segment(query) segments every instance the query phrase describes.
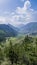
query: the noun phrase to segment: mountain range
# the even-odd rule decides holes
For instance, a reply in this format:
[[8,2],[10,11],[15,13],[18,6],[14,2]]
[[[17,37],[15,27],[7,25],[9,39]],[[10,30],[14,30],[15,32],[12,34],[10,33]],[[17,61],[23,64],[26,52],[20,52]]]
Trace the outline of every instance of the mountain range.
[[22,25],[20,25],[19,29],[20,27],[20,31],[18,32],[26,34],[31,33],[37,33],[37,22],[31,22],[25,25],[20,26]]
[[16,27],[10,24],[0,24],[0,37],[2,35],[7,37],[16,36],[19,34],[28,34],[37,35],[37,22],[33,22],[29,23],[25,25],[24,24],[22,25],[18,25],[20,26]]

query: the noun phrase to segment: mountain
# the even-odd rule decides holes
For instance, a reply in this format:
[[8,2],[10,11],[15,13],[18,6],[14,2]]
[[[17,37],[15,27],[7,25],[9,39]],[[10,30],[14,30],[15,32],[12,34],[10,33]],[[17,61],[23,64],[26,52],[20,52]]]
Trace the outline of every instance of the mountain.
[[22,33],[27,34],[31,34],[36,33],[37,35],[37,22],[32,22],[25,25],[20,26],[22,25],[20,25],[19,29],[20,27],[19,32]]
[[0,24],[0,36],[2,36],[2,35],[7,37],[16,36],[17,34],[17,32],[14,28],[13,30],[14,25],[13,27],[12,25],[12,29],[9,25],[5,24]]
[[17,27],[14,26],[10,24],[0,24],[0,36],[7,36],[5,37],[17,36],[19,34],[28,34],[33,35],[37,35],[37,22],[32,22],[30,23],[29,23],[25,25],[24,24]]
[[19,30],[19,28],[10,24],[7,25],[14,29],[18,32]]

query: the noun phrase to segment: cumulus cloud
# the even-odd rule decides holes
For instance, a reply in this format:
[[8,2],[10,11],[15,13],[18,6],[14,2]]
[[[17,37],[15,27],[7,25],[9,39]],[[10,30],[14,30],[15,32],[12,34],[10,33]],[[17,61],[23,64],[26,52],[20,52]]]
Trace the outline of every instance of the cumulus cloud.
[[35,11],[35,10],[31,8],[31,4],[29,0],[28,0],[23,4],[25,5],[21,8],[22,7],[17,7],[16,12],[17,13],[19,17],[19,21],[26,23],[29,22],[36,22],[37,20],[37,11]]
[[[0,16],[0,21],[3,21],[3,23],[6,23],[7,20],[7,24],[8,23],[12,24],[16,26],[20,24],[25,24],[31,22],[37,22],[37,11],[36,11],[33,9],[29,0],[28,0],[23,4],[25,5],[21,8],[22,7],[17,7],[17,9],[15,11],[8,14],[8,12],[6,12],[5,17],[3,17],[1,18]],[[6,15],[7,14],[9,15]]]
[[26,10],[30,10],[31,9],[31,5],[30,1],[27,1],[23,4],[25,5],[21,8],[22,7],[17,7],[16,12],[20,14],[24,14],[28,11]]

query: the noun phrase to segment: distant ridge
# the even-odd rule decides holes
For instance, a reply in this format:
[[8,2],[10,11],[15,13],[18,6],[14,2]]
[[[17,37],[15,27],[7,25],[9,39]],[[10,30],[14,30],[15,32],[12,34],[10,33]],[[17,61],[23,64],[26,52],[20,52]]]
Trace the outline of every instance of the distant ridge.
[[20,24],[20,31],[18,32],[23,33],[25,34],[32,33],[30,34],[35,33],[37,34],[37,22],[31,22],[25,25],[23,25],[21,26]]

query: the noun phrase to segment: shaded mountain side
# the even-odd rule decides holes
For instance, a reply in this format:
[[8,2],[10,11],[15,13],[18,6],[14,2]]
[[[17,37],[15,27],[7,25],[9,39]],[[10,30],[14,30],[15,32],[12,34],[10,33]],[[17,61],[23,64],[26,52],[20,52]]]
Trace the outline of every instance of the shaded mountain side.
[[19,28],[10,24],[8,24],[8,26],[14,29],[18,32],[19,30]]
[[16,36],[17,35],[17,31],[9,26],[9,25],[4,24],[0,24],[0,37],[2,35],[8,37],[12,36]]

